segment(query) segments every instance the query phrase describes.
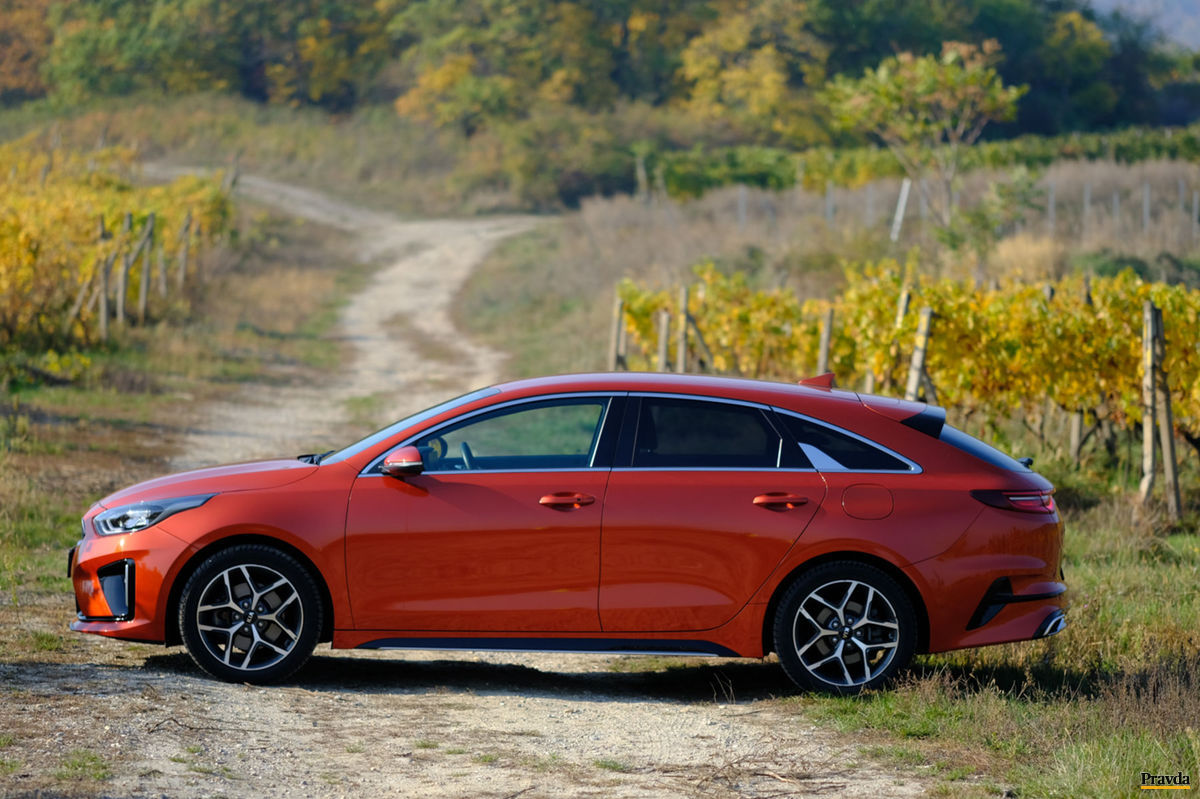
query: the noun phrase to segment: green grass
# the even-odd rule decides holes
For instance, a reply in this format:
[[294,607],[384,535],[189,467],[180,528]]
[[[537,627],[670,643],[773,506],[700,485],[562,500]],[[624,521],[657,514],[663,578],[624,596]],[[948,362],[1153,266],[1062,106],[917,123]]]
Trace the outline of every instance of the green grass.
[[109,780],[112,776],[112,772],[105,759],[95,753],[85,749],[74,749],[67,754],[61,762],[61,767],[53,774],[57,779],[68,781],[98,781]]

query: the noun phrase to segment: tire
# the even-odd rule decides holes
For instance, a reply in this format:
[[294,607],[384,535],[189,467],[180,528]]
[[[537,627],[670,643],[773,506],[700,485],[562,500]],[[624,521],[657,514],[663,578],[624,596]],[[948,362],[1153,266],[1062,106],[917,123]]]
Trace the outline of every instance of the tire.
[[239,545],[216,553],[206,559],[189,578],[181,595],[178,620],[181,637],[192,659],[201,669],[222,680],[258,684],[277,682],[291,676],[306,662],[314,650],[323,624],[323,609],[318,588],[309,571],[292,556],[266,545]]
[[908,665],[914,653],[918,621],[909,596],[893,578],[873,566],[851,561],[839,561],[822,564],[801,575],[785,592],[780,600],[774,622],[774,645],[785,672],[802,689],[842,695],[852,695],[883,686]]

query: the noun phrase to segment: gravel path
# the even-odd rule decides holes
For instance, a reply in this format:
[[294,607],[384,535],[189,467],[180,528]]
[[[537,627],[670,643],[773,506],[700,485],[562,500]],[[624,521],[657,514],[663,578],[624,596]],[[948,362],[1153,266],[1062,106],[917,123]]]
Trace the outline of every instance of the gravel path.
[[[80,747],[111,757],[111,778],[93,785],[107,796],[213,797],[646,797],[917,796],[925,786],[872,763],[838,735],[807,721],[787,681],[777,664],[752,661],[519,654],[334,652],[323,646],[290,685],[265,688],[224,684],[201,677],[181,649],[169,650],[85,636],[71,662],[0,663],[0,680],[10,695],[0,706],[0,730],[18,730],[21,741],[49,760]],[[340,326],[353,356],[318,387],[249,385],[232,399],[207,407],[172,466],[181,468],[288,453],[335,436],[344,428],[346,399],[379,395],[393,417],[494,379],[499,354],[462,339],[450,322],[449,305],[462,282],[496,240],[534,225],[530,218],[411,222],[347,205],[305,190],[247,175],[238,186],[250,198],[355,234],[364,259],[389,258],[389,264],[345,307]],[[17,775],[0,776],[0,793],[13,797],[40,786]],[[413,347],[396,340],[397,314],[406,320],[401,330],[438,345]]]

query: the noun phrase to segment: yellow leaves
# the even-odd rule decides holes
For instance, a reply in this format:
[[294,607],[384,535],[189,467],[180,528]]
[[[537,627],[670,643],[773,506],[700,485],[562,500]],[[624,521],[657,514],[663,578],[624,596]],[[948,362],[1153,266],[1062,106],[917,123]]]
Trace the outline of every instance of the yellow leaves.
[[[62,337],[66,311],[76,302],[80,291],[93,280],[99,254],[110,251],[112,243],[99,241],[100,218],[109,232],[119,227],[126,211],[132,213],[135,230],[140,230],[150,212],[156,213],[156,241],[173,248],[184,217],[190,210],[207,238],[221,234],[228,226],[229,200],[221,190],[221,177],[186,177],[162,186],[136,187],[117,171],[131,163],[129,151],[115,149],[80,153],[59,148],[47,152],[33,137],[0,146],[0,344],[15,340],[39,342]],[[67,338],[87,338],[89,317],[85,306],[83,321],[66,326]],[[42,182],[42,168],[50,166]]]
[[[903,385],[920,307],[928,305],[936,312],[926,365],[943,404],[1008,414],[1020,410],[1041,413],[1047,399],[1068,410],[1085,410],[1121,424],[1140,420],[1142,303],[1150,298],[1163,310],[1166,333],[1165,365],[1173,392],[1173,407],[1181,425],[1200,424],[1200,290],[1144,282],[1130,270],[1110,278],[1067,277],[1054,283],[1054,299],[1047,301],[1042,284],[1011,283],[995,289],[976,289],[972,283],[917,276],[913,255],[904,266],[891,259],[847,267],[845,292],[833,302],[835,318],[830,361],[840,384],[858,387],[868,373],[875,375],[877,387]],[[708,262],[695,268],[698,280],[689,308],[713,351],[716,368],[749,376],[797,379],[815,370],[820,321],[829,303],[809,301],[802,304],[789,291],[752,288],[744,273],[724,274]],[[664,307],[677,314],[672,293],[648,291],[627,280],[622,286],[631,332],[646,353],[653,352],[657,334],[652,314]],[[908,313],[896,324],[898,298],[905,287],[912,293]]]

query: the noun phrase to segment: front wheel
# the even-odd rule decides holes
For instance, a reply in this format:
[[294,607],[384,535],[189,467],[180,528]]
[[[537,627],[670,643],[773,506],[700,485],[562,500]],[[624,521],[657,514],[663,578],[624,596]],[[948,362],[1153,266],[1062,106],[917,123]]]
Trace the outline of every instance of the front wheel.
[[193,660],[206,672],[229,682],[268,683],[285,679],[302,666],[314,650],[323,624],[320,594],[311,574],[293,557],[269,546],[243,545],[224,550],[208,557],[190,577],[181,594],[179,621],[181,637]]
[[800,688],[844,695],[854,694],[882,686],[909,663],[915,649],[917,621],[911,600],[894,579],[877,568],[857,562],[842,561],[823,564],[807,572],[788,588],[779,604],[774,623],[775,648],[786,673]]

